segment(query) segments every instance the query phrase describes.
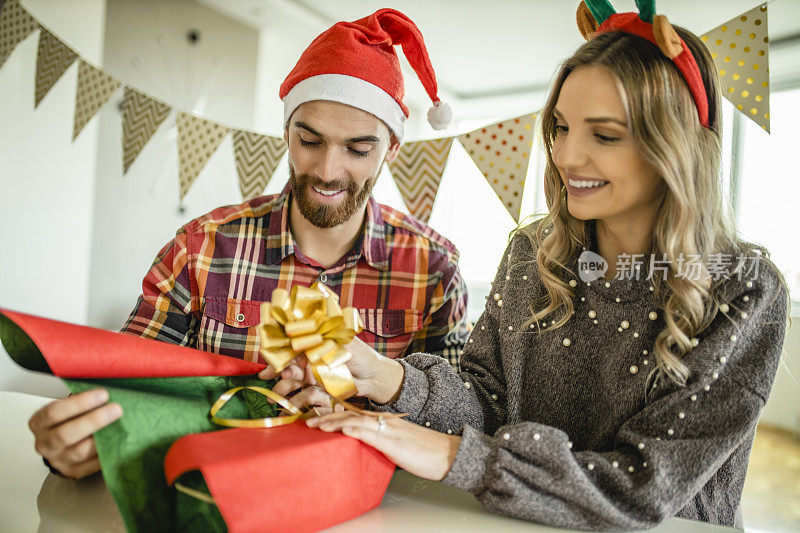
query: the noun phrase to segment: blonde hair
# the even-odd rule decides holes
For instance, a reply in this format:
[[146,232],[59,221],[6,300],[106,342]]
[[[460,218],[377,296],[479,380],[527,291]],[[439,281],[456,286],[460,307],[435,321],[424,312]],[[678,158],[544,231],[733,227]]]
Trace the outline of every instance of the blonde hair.
[[[739,240],[731,220],[730,206],[723,204],[720,177],[721,147],[720,98],[713,63],[707,50],[698,38],[683,28],[675,27],[697,60],[709,98],[709,129],[701,126],[694,103],[685,81],[675,66],[656,46],[639,37],[619,32],[598,35],[585,44],[562,65],[541,116],[542,138],[547,159],[544,175],[544,189],[549,213],[537,222],[517,229],[530,239],[546,295],[532,307],[531,325],[553,314],[556,322],[550,329],[561,327],[574,313],[573,292],[561,274],[562,270],[574,274],[568,266],[589,245],[588,222],[574,218],[561,200],[562,180],[552,158],[552,146],[556,135],[554,110],[563,82],[574,69],[587,65],[603,66],[614,76],[628,115],[629,130],[641,155],[652,164],[667,186],[652,227],[651,253],[668,261],[670,273],[665,277],[656,271],[651,282],[654,297],[667,325],[656,338],[653,350],[656,364],[652,378],[666,376],[678,385],[685,385],[690,372],[682,358],[692,347],[692,339],[706,328],[716,316],[721,303],[715,290],[726,280],[736,275],[744,266],[741,262],[723,278],[713,281],[709,269],[711,256],[717,254],[750,257],[755,253],[768,260],[770,254],[764,247]],[[682,277],[676,268],[678,256],[687,254],[700,256],[699,275]],[[786,289],[784,277],[773,267],[780,281]],[[787,309],[792,305],[787,297]]]

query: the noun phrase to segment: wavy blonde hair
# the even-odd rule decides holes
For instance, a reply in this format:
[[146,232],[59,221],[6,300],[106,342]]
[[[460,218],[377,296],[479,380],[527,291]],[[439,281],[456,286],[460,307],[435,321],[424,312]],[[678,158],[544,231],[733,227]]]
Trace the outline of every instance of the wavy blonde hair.
[[[720,305],[716,288],[743,268],[741,263],[723,278],[712,281],[709,259],[712,254],[752,255],[760,253],[763,258],[770,258],[766,248],[739,240],[732,221],[730,205],[723,205],[720,175],[721,149],[720,98],[713,62],[706,48],[695,35],[680,27],[676,29],[696,58],[709,99],[709,129],[700,125],[694,103],[685,81],[673,63],[653,44],[639,37],[619,32],[598,35],[582,46],[562,65],[541,116],[542,139],[547,158],[544,176],[544,189],[549,213],[537,223],[523,226],[516,230],[527,236],[536,252],[536,262],[547,294],[532,306],[531,325],[553,314],[556,322],[550,329],[561,327],[574,313],[573,292],[563,276],[563,271],[576,275],[568,266],[589,245],[588,222],[574,218],[561,198],[562,180],[552,158],[552,146],[556,135],[554,111],[563,82],[574,69],[588,65],[603,66],[614,76],[626,110],[629,130],[640,154],[652,164],[667,186],[655,218],[649,254],[668,259],[669,269],[666,279],[657,272],[653,276],[654,297],[667,325],[658,336],[653,350],[656,364],[652,378],[667,377],[679,385],[685,385],[690,372],[682,357],[692,348],[692,339],[706,328],[716,316]],[[681,277],[675,267],[680,254],[698,254],[701,259],[699,276]],[[785,289],[785,279],[775,270]]]

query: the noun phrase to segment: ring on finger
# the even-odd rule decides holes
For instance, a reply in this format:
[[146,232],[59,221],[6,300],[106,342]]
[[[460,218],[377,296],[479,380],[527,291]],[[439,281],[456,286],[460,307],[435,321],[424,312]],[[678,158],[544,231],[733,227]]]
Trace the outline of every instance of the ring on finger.
[[384,418],[383,417],[379,415],[377,418],[378,427],[377,432],[380,433],[384,430],[386,426],[386,422]]

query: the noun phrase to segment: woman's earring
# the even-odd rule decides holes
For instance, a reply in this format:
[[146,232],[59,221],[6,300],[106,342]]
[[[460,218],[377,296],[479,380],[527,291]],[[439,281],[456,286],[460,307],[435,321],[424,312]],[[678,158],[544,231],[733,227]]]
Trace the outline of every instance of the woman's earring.
[[566,186],[562,186],[561,193],[561,201],[562,205],[566,207],[567,203],[567,191]]

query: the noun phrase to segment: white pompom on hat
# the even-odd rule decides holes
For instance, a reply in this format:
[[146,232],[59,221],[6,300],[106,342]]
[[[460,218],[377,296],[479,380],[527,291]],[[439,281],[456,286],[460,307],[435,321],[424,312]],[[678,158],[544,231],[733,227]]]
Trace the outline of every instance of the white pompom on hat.
[[339,22],[318,36],[307,48],[281,86],[278,94],[284,103],[284,125],[288,124],[291,115],[302,103],[314,100],[328,100],[343,103],[366,111],[384,121],[400,142],[403,137],[404,123],[410,112],[403,102],[404,88],[400,63],[393,46],[400,45],[433,103],[426,116],[432,127],[438,130],[446,128],[452,119],[452,109],[439,99],[436,78],[420,30],[407,16],[393,9],[382,9],[355,22]]

